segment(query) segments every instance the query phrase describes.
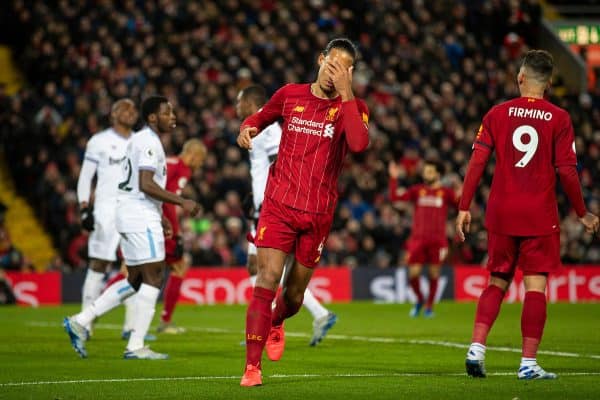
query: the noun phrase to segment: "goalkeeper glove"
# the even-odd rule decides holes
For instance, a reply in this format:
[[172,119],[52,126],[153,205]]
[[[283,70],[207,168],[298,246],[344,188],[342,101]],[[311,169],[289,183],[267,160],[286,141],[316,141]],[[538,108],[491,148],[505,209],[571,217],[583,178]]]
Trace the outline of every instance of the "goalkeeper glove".
[[80,214],[81,224],[84,229],[88,231],[93,231],[95,223],[94,219],[93,210],[91,207],[85,207],[80,210]]

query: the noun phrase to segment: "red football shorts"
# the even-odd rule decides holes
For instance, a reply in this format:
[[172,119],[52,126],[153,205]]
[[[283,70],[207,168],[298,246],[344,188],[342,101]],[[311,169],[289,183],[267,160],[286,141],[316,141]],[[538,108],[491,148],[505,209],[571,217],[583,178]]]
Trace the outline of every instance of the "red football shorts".
[[492,233],[488,231],[488,249],[489,257],[487,267],[490,272],[513,274],[517,266],[526,274],[550,273],[555,271],[561,267],[560,254],[560,233],[555,233],[543,236],[527,237],[510,236]]
[[172,239],[166,239],[165,237],[165,262],[168,266],[169,265],[180,262],[182,259],[182,257],[176,257],[176,249],[177,243],[175,239],[171,238]]
[[408,256],[407,263],[409,264],[441,264],[446,258],[448,251],[448,245],[447,240],[431,240],[413,239],[411,238],[407,245]]
[[317,266],[320,260],[321,254],[330,230],[333,220],[333,215],[307,212],[295,209],[284,204],[266,197],[263,202],[256,231],[255,244],[258,248],[274,248],[289,254],[294,252],[296,260],[306,267],[313,268]]

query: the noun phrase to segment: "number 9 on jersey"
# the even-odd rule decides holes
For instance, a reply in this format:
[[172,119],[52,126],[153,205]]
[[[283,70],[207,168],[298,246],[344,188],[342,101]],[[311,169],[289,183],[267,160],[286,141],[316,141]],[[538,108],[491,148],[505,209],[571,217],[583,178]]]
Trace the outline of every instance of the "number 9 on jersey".
[[[513,133],[512,139],[513,145],[518,151],[525,152],[524,156],[515,164],[516,167],[523,168],[530,162],[534,155],[538,147],[539,139],[538,133],[536,129],[529,125],[522,125],[515,129]],[[528,143],[523,142],[523,135],[528,135],[530,139]]]

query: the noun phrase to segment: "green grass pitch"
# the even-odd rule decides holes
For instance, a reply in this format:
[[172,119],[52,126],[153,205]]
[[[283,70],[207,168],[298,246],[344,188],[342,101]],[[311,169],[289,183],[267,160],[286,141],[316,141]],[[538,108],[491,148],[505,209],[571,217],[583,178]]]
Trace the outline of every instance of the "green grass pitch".
[[559,380],[526,382],[515,379],[520,356],[520,305],[506,304],[489,338],[486,365],[489,375],[487,379],[470,379],[464,373],[464,358],[470,335],[475,305],[444,302],[438,305],[436,318],[408,318],[409,305],[379,304],[357,302],[349,304],[332,304],[331,309],[338,313],[339,321],[322,343],[314,348],[307,346],[312,328],[310,315],[304,310],[286,323],[287,343],[283,359],[276,363],[263,359],[263,387],[241,388],[239,382],[244,365],[245,349],[242,345],[245,314],[244,306],[179,306],[173,320],[190,330],[181,336],[162,335],[150,345],[155,350],[168,353],[172,359],[166,361],[122,360],[125,343],[120,337],[123,309],[114,310],[99,321],[94,336],[87,346],[90,358],[81,360],[71,347],[61,325],[62,317],[78,310],[76,305],[40,308],[0,307],[0,399],[311,399],[545,399],[600,399],[600,304],[549,304],[545,335],[538,360],[545,369],[559,374]]

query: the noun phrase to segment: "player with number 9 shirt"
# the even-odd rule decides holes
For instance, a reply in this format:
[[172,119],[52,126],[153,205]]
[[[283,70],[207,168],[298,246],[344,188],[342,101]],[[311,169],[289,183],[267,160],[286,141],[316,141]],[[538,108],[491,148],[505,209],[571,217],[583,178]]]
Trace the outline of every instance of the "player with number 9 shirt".
[[592,233],[598,231],[598,217],[586,211],[576,168],[577,163],[572,123],[568,113],[544,99],[544,92],[549,87],[554,66],[552,56],[544,50],[532,50],[526,53],[518,75],[518,84],[521,97],[497,105],[487,113],[477,134],[465,179],[456,223],[459,238],[464,241],[464,233],[469,231],[470,221],[469,206],[488,159],[494,152],[496,164],[486,212],[486,227],[488,231],[488,269],[491,273],[489,285],[480,296],[476,313],[472,342],[467,354],[466,365],[467,373],[474,377],[485,377],[484,362],[487,336],[499,312],[503,297],[513,277],[517,266],[523,271],[525,290],[521,322],[522,344],[522,359],[517,375],[519,379],[554,379],[557,375],[544,371],[537,363],[536,356],[546,320],[546,297],[545,292],[548,274],[560,268],[559,218],[556,195],[556,171],[573,208],[588,232]]

